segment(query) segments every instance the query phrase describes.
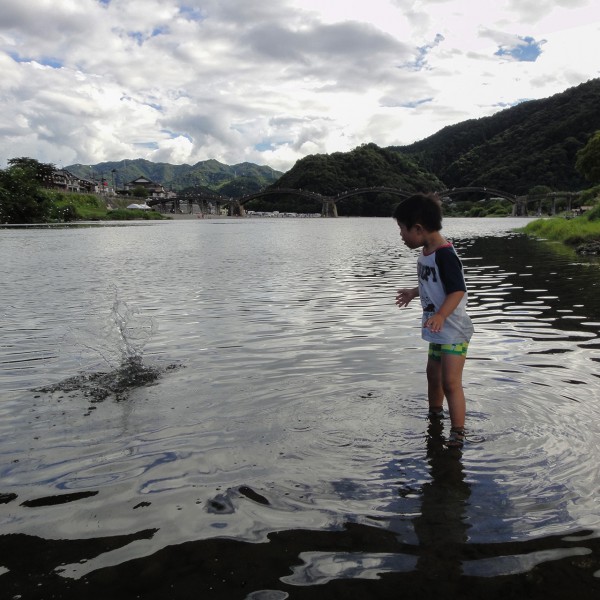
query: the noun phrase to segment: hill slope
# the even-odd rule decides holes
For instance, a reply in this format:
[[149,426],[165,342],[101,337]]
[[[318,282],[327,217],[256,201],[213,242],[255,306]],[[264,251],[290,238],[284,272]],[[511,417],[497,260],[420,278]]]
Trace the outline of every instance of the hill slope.
[[441,183],[436,176],[424,170],[412,159],[398,152],[380,148],[374,144],[364,144],[349,152],[339,152],[328,155],[319,154],[308,156],[298,161],[291,170],[284,174],[277,182],[276,187],[301,188],[332,196],[348,189],[380,186],[394,187],[408,191],[427,190],[439,188]]
[[[398,152],[380,148],[374,144],[364,144],[349,152],[339,152],[326,155],[322,154],[310,155],[300,160],[271,187],[304,189],[320,193],[327,196],[334,196],[341,192],[354,189],[384,186],[391,187],[405,191],[425,191],[439,189],[444,187],[436,176],[422,169],[413,159]],[[388,216],[399,199],[396,195],[380,194],[365,194],[344,201],[338,205],[339,215],[368,216]],[[300,201],[277,198],[254,203],[259,210],[271,210],[278,206],[285,206],[285,210],[293,211],[298,210],[305,212],[320,210],[320,206],[303,203],[300,207]]]
[[489,117],[467,121],[445,128],[425,139],[408,146],[388,148],[415,158],[423,168],[431,171],[449,187],[476,185],[493,187],[522,195],[535,185],[546,185],[556,190],[579,190],[589,186],[574,168],[576,152],[585,145],[590,136],[600,128],[600,79],[595,79],[545,99],[525,102]]

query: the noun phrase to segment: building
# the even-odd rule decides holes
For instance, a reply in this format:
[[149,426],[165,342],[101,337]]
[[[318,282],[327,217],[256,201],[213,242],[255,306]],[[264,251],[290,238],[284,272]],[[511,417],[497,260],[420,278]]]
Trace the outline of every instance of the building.
[[96,183],[91,181],[80,178],[65,169],[54,170],[52,174],[51,188],[61,191],[85,193],[94,193],[98,191]]
[[141,176],[128,183],[124,184],[124,188],[125,192],[131,192],[137,188],[144,188],[147,192],[147,196],[153,198],[166,198],[168,195],[163,186],[148,179],[145,177]]

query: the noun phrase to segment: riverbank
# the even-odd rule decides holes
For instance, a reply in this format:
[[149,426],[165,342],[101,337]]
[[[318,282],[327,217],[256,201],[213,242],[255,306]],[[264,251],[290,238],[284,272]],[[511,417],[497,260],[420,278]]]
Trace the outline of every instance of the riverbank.
[[570,219],[562,217],[557,217],[546,219],[540,219],[533,221],[521,230],[526,234],[551,240],[561,242],[573,248],[580,254],[600,254],[600,204],[584,215]]
[[89,221],[161,220],[169,218],[154,210],[130,209],[126,207],[130,202],[131,198],[104,198],[93,194],[65,193],[53,191],[43,191],[50,206],[45,223],[57,223]]

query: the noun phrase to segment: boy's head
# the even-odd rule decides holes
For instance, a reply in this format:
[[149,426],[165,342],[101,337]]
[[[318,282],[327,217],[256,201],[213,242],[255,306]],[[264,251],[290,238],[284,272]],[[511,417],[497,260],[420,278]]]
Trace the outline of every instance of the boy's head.
[[393,216],[399,225],[403,225],[409,230],[418,224],[425,230],[429,232],[434,232],[442,229],[442,215],[441,204],[437,197],[432,194],[417,193],[400,203],[396,208]]

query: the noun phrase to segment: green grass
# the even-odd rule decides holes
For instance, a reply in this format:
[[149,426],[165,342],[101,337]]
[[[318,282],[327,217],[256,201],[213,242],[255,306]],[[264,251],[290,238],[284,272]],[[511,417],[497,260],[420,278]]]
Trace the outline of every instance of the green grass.
[[[122,207],[112,210],[108,210],[105,200],[95,195],[74,193],[66,193],[51,191],[45,191],[52,204],[50,215],[51,221],[60,222],[87,221],[112,220],[158,220],[168,218],[158,212],[128,209]],[[129,203],[131,199],[120,199],[117,204]]]
[[556,217],[548,219],[541,219],[531,222],[521,230],[527,234],[563,243],[572,246],[594,241],[600,241],[600,204],[596,207],[580,217],[569,219],[562,217]]

